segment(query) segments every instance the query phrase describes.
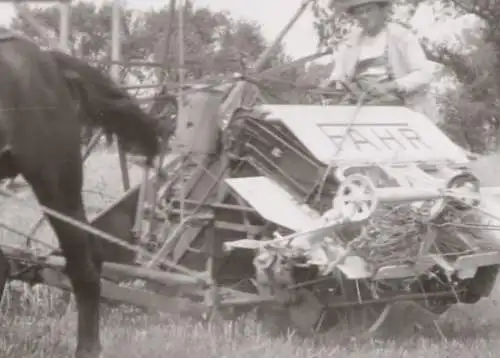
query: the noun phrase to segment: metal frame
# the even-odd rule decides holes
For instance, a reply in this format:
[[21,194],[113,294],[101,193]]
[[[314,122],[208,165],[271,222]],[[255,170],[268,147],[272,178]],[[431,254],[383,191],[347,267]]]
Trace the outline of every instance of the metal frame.
[[[214,261],[223,249],[221,242],[214,237],[214,230],[217,226],[214,211],[223,207],[229,210],[250,211],[251,209],[236,205],[223,204],[224,199],[230,195],[227,187],[217,186],[226,172],[227,158],[222,157],[218,163],[199,162],[195,171],[196,176],[190,184],[200,190],[200,198],[194,198],[192,203],[186,199],[186,192],[192,189],[181,185],[180,206],[179,212],[180,222],[178,228],[165,241],[165,246],[154,255],[147,252],[91,225],[84,224],[43,206],[38,205],[44,213],[86,231],[107,241],[134,251],[147,262],[143,267],[110,263],[104,263],[104,275],[118,276],[130,279],[141,279],[168,287],[175,287],[204,298],[204,303],[194,303],[186,299],[172,298],[138,289],[122,287],[106,279],[102,280],[102,293],[104,297],[169,312],[182,312],[200,316],[208,311],[212,315],[221,307],[255,305],[266,302],[276,302],[276,298],[263,295],[249,294],[218,286],[213,280]],[[145,209],[148,200],[147,189],[153,183],[164,181],[160,176],[161,172],[179,168],[179,162],[183,162],[188,153],[179,149],[159,162],[156,172],[151,174],[147,168],[144,169],[144,182],[137,187],[130,189],[125,155],[119,144],[119,154],[123,185],[127,193],[121,200],[126,200],[127,195],[137,195],[137,208],[134,228],[138,233],[142,233],[140,221],[151,218]],[[62,257],[51,255],[43,259],[35,257],[28,251],[1,247],[19,272],[29,273],[26,267],[34,269],[45,284],[71,290],[67,278],[60,272],[66,263]],[[26,7],[21,6],[19,0],[15,5],[20,14],[33,26],[50,47],[69,52],[71,1],[61,1],[60,34],[58,43],[47,35],[43,25],[37,22]],[[205,238],[207,243],[205,272],[199,273],[179,265],[176,261],[188,250],[190,240],[202,231],[206,230]],[[112,39],[110,75],[120,84],[120,65],[122,59],[121,48],[121,0],[113,0],[112,9]],[[264,51],[253,66],[255,72],[260,73],[277,46],[295,23],[314,0],[305,0],[268,49]],[[220,127],[225,128],[236,110],[240,106],[241,96],[247,83],[239,80],[237,85],[231,90],[219,109]],[[182,108],[185,95],[183,37],[184,21],[181,10],[179,18],[179,84],[178,98]],[[176,239],[184,244],[177,251],[173,260],[168,259],[165,254],[174,250],[170,243]],[[205,203],[206,195],[213,191],[217,191],[216,204]],[[199,211],[184,212],[184,204],[204,208]],[[155,266],[160,263],[172,270],[172,272],[156,270]],[[14,200],[23,201],[7,190],[0,190],[3,195],[11,196]],[[166,41],[165,48],[169,47],[170,30],[166,29],[165,37]],[[88,155],[99,136],[86,149],[84,155]],[[338,302],[340,306],[354,306],[353,302]],[[288,66],[281,66],[276,69],[266,70],[267,74],[274,71],[279,71]],[[317,57],[313,55],[296,62],[300,63]],[[250,226],[243,224],[240,229],[247,232]],[[170,0],[170,7],[175,9],[176,1]],[[31,276],[21,276],[17,278],[29,280]],[[178,234],[187,227],[189,233]],[[153,213],[155,214],[156,205],[153,199]],[[380,303],[382,301],[373,301],[365,304]],[[181,7],[185,1],[179,0]],[[338,260],[331,264],[336,266]]]

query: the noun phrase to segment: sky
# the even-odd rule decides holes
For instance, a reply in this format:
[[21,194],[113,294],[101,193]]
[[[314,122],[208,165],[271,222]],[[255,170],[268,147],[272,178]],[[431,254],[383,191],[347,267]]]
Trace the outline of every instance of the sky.
[[[260,24],[264,35],[268,41],[272,41],[291,18],[304,0],[194,0],[195,6],[206,7],[218,11],[228,11],[234,18],[254,21]],[[309,8],[296,23],[285,39],[285,49],[292,58],[297,58],[314,53],[316,49],[317,39],[313,26],[313,15]],[[456,24],[435,23],[432,9],[423,7],[417,13],[414,19],[414,24],[417,29],[431,37],[438,37],[442,38],[457,29]],[[125,7],[139,9],[152,8],[168,5],[169,0],[121,0]],[[0,2],[0,25],[8,25],[14,14],[13,6],[8,3]],[[101,4],[105,0],[92,0]],[[259,1],[262,5],[258,6]]]

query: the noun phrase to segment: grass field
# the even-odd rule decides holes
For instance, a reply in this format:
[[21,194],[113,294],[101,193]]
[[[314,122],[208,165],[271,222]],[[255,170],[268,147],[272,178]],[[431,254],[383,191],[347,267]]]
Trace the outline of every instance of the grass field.
[[[309,340],[302,340],[292,335],[280,339],[270,337],[260,325],[248,321],[243,332],[232,333],[229,324],[208,329],[197,323],[153,313],[148,314],[129,308],[103,308],[103,357],[110,358],[158,357],[181,358],[205,358],[214,357],[239,358],[252,357],[273,358],[318,357],[375,358],[417,357],[436,358],[456,357],[465,358],[479,358],[498,357],[500,348],[500,308],[497,303],[500,298],[500,288],[496,287],[493,296],[474,305],[454,307],[435,323],[431,319],[404,305],[395,308],[382,331],[380,336],[368,342],[353,341],[339,345],[339,332],[328,333]],[[11,358],[48,357],[55,358],[70,357],[74,349],[75,313],[71,310],[62,313],[58,306],[57,301],[61,294],[58,290],[42,287],[28,288],[22,285],[12,285],[2,304],[4,322],[0,327],[0,357]],[[90,215],[120,195],[122,189],[116,156],[105,151],[92,157],[87,167],[85,184],[87,209]],[[2,204],[2,220],[26,231],[36,222],[40,215],[36,208],[30,209],[8,201]],[[3,242],[24,244],[21,238],[4,230],[0,232]],[[44,226],[38,236],[49,242],[54,243],[50,229]],[[132,172],[134,183],[139,179],[139,170]],[[419,323],[422,328],[415,332],[413,322]],[[34,204],[33,198],[27,196],[26,200]]]

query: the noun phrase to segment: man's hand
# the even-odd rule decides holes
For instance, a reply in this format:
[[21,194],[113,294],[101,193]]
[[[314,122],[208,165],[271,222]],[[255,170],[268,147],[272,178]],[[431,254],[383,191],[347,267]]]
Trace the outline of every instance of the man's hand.
[[387,94],[398,94],[399,92],[399,88],[395,82],[394,81],[390,81],[390,82],[379,83],[371,85],[368,91],[370,94],[380,96]]
[[342,95],[342,89],[343,89],[339,81],[329,79],[325,79],[327,80],[324,80],[319,84],[318,89],[319,89],[325,92],[320,95],[325,99],[331,100],[334,99],[338,100],[339,95]]

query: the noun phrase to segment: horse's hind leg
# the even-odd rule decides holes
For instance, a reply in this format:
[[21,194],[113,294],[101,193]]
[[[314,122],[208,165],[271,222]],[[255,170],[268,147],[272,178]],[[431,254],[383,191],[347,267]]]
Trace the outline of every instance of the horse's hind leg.
[[[100,356],[99,323],[100,282],[101,264],[99,242],[92,236],[80,229],[49,216],[49,220],[58,238],[63,253],[66,259],[66,272],[71,282],[75,296],[78,313],[78,325],[76,358],[96,358]],[[87,223],[81,192],[82,183],[81,170],[75,166],[70,170],[66,170],[64,175],[47,176],[47,170],[44,175],[27,177],[38,199],[41,204],[75,219]]]

